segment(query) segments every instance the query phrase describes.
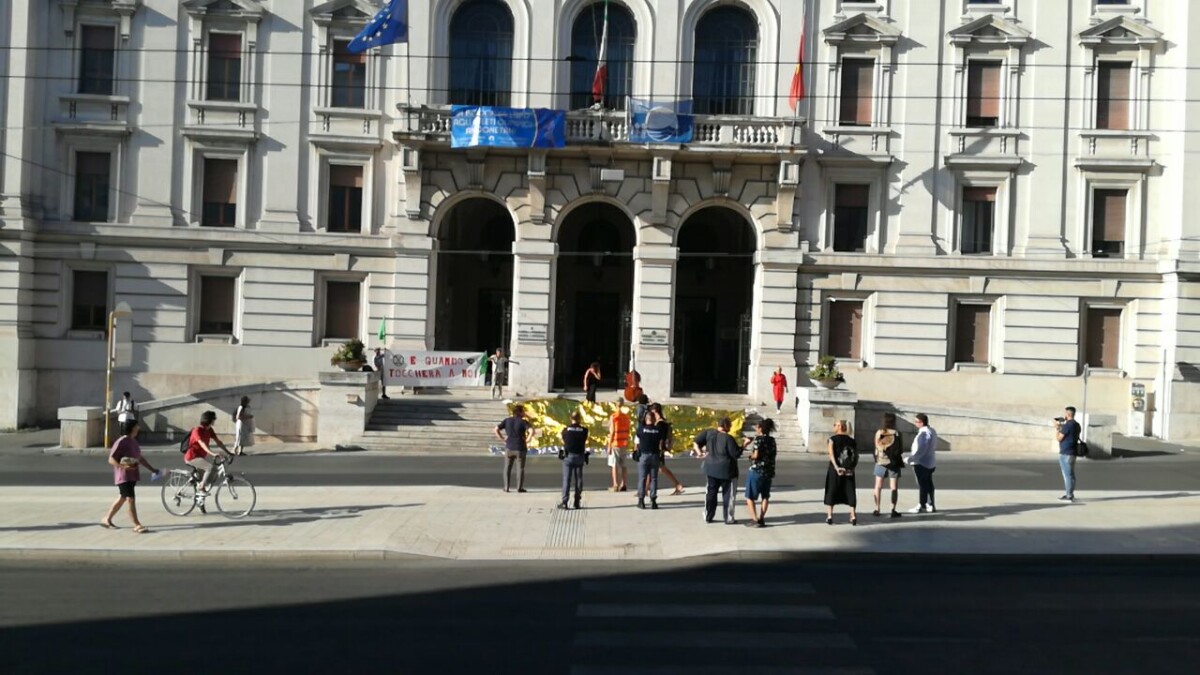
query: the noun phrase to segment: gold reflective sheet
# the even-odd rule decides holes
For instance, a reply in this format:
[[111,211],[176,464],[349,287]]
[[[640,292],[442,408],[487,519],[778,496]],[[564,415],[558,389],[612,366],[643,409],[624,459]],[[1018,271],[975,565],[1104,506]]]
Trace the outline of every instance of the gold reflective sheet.
[[[508,404],[509,413],[518,403],[524,407],[526,419],[536,432],[529,446],[532,450],[561,447],[561,432],[568,425],[570,415],[577,410],[581,413],[582,423],[589,431],[588,448],[605,449],[609,435],[608,420],[618,406],[616,401],[598,402],[594,404],[563,398],[556,398],[513,402]],[[662,405],[664,416],[672,426],[672,453],[688,453],[696,435],[703,430],[713,428],[722,417],[729,417],[732,422],[731,436],[740,438],[746,415],[744,411],[718,410],[694,406]],[[632,419],[635,406],[625,402],[622,406],[631,419],[630,430],[631,440],[636,431],[636,421]]]

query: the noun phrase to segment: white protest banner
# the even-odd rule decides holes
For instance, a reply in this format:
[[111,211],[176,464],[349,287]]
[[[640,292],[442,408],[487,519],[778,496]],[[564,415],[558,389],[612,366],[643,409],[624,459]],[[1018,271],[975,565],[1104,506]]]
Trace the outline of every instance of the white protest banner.
[[383,375],[385,386],[424,387],[485,386],[486,356],[483,352],[454,352],[390,350],[384,360]]

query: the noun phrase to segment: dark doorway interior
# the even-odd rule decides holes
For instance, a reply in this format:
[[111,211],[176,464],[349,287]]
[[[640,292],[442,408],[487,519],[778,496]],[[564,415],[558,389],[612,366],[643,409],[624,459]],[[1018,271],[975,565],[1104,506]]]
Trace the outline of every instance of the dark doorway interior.
[[674,388],[676,393],[746,393],[748,385],[750,332],[754,274],[753,257],[755,245],[754,229],[736,212],[720,207],[712,207],[697,212],[682,225],[678,241],[680,256],[676,277],[674,325]]
[[583,374],[591,362],[599,361],[603,376],[602,389],[614,389],[621,381],[629,360],[630,331],[632,314],[633,276],[632,251],[635,239],[633,227],[626,215],[614,206],[592,202],[570,212],[560,228],[556,286],[554,370],[554,387],[570,391],[581,390]]
[[497,347],[509,348],[512,315],[513,268],[512,249],[514,230],[511,215],[503,206],[488,199],[479,198],[465,201],[455,206],[442,226],[439,241],[437,275],[438,287],[435,316],[435,349],[450,351],[494,351]]

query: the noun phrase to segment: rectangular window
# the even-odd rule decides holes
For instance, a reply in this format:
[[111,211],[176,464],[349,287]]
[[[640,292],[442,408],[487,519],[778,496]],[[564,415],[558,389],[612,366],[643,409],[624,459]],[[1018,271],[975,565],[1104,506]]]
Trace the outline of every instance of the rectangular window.
[[111,154],[102,152],[77,152],[75,158],[74,209],[73,216],[75,221],[86,222],[106,222],[109,217],[109,199]]
[[836,358],[856,361],[861,360],[863,301],[852,301],[836,300],[829,303],[828,336],[828,353]]
[[360,232],[362,228],[363,176],[364,170],[362,166],[330,165],[329,170],[329,196],[327,230],[331,232]]
[[873,79],[874,59],[844,59],[842,63],[842,74],[840,98],[839,124],[849,126],[868,126],[872,124]]
[[115,72],[115,31],[113,27],[84,25],[81,31],[81,43],[78,91],[84,94],[109,95],[114,94]]
[[968,63],[966,127],[999,127],[1000,105],[1000,80],[1001,66],[1000,62],[972,60]]
[[963,191],[962,226],[962,237],[961,254],[987,254],[992,252],[996,192],[996,188],[965,187]]
[[324,338],[329,339],[351,339],[360,337],[360,301],[361,283],[352,281],[327,281],[325,291],[325,325]]
[[201,225],[216,227],[232,227],[236,225],[237,207],[237,161],[224,159],[204,159],[203,208]]
[[333,66],[330,106],[344,108],[364,108],[366,87],[366,53],[352,54],[347,49],[349,41],[334,41],[332,68]]
[[1119,368],[1121,322],[1122,309],[1118,308],[1088,308],[1086,312],[1086,362],[1091,368],[1112,369]]
[[985,364],[989,363],[990,319],[991,311],[990,305],[968,304],[960,304],[957,308],[955,329],[954,358],[955,363],[970,363]]
[[212,101],[240,101],[240,93],[242,62],[242,40],[240,34],[210,33],[208,50],[206,99]]
[[200,276],[200,304],[198,326],[198,333],[208,335],[233,335],[236,278],[227,276]]
[[71,330],[107,331],[108,300],[108,273],[103,271],[75,270],[73,274],[73,293],[71,323]]
[[1130,105],[1131,63],[1100,62],[1097,69],[1096,129],[1126,130],[1130,128]]
[[1092,252],[1094,257],[1124,256],[1124,249],[1127,198],[1129,191],[1117,189],[1096,189],[1093,193]]
[[860,252],[865,251],[866,244],[869,202],[869,185],[840,185],[835,186],[835,198],[833,250],[839,252]]

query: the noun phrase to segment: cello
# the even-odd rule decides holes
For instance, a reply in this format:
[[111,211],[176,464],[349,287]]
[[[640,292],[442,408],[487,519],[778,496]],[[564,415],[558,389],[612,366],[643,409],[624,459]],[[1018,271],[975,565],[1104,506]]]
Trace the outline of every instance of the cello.
[[629,370],[625,376],[625,383],[624,398],[629,402],[636,403],[644,392],[640,385],[641,377],[639,373],[635,370]]

